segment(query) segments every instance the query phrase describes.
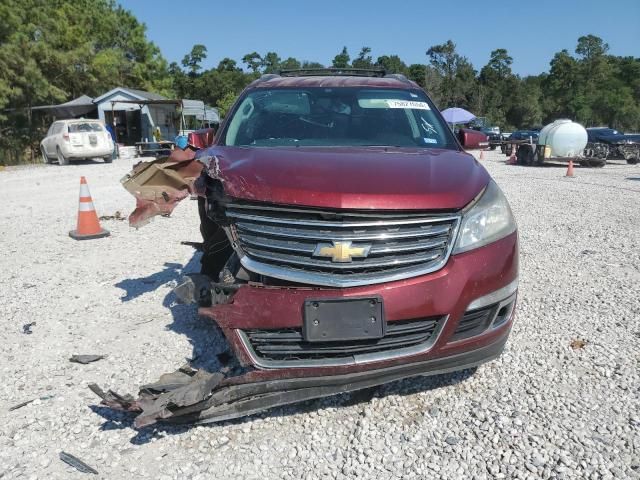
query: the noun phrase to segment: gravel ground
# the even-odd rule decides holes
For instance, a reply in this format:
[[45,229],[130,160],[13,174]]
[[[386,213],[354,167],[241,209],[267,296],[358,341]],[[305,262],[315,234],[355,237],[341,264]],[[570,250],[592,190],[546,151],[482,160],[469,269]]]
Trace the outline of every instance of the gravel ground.
[[[197,356],[196,366],[215,367],[215,355],[226,348],[212,327],[195,315],[195,308],[175,305],[170,290],[182,273],[198,270],[198,256],[180,240],[198,240],[196,202],[184,201],[170,219],[160,218],[137,232],[120,220],[103,221],[112,237],[77,243],[66,236],[75,223],[79,176],[86,175],[99,215],[129,214],[134,203],[117,180],[131,167],[131,161],[7,169],[0,172],[0,187],[5,203],[0,213],[0,237],[4,255],[0,260],[1,377],[0,394],[0,478],[72,479],[85,477],[57,459],[61,450],[74,454],[99,471],[99,478],[215,478],[228,479],[307,478],[575,478],[604,479],[640,478],[640,167],[619,163],[600,169],[576,169],[576,179],[564,178],[565,167],[526,168],[504,165],[504,157],[486,152],[484,163],[508,196],[519,224],[521,239],[521,282],[517,318],[506,351],[500,359],[479,368],[474,375],[456,374],[403,381],[365,392],[315,401],[220,425],[190,428],[159,428],[136,432],[128,417],[97,407],[97,398],[86,387],[91,381],[126,393]],[[108,358],[87,366],[68,362],[71,354],[105,353]],[[35,402],[11,412],[8,407],[36,398]],[[32,334],[23,334],[23,325],[32,322]]]

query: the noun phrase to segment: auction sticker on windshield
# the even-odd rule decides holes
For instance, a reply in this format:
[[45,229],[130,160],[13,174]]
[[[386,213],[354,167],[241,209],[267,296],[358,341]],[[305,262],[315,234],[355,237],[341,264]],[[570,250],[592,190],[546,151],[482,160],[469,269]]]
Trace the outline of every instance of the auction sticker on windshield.
[[358,99],[358,103],[361,108],[380,108],[403,109],[431,110],[429,106],[426,102],[395,99],[362,98]]
[[400,108],[404,109],[407,108],[412,109],[431,110],[426,102],[400,100],[392,99],[390,100],[386,100],[387,104],[389,108]]

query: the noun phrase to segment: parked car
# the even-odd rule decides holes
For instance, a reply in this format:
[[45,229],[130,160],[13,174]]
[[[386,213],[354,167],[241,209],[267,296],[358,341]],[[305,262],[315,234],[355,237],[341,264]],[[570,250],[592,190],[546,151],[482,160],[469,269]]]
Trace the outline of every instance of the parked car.
[[640,160],[640,134],[625,134],[615,129],[604,127],[587,128],[588,142],[587,148],[602,155],[605,149],[604,145],[609,149],[605,156],[610,159],[624,159],[630,164],[637,164]]
[[457,135],[460,142],[465,145],[465,150],[480,149],[484,149],[489,147],[489,140],[488,136],[484,133],[480,131],[473,129],[463,128],[457,129]]
[[488,140],[489,148],[494,151],[498,146],[501,146],[503,139],[503,137],[500,131],[500,127],[496,126],[479,126],[477,127],[473,127],[474,130],[477,130],[483,133],[487,136]]
[[501,355],[513,322],[518,284],[518,239],[516,223],[504,194],[482,165],[463,148],[423,89],[401,75],[370,75],[344,70],[263,75],[243,91],[208,147],[198,151],[193,137],[184,151],[176,147],[170,158],[141,163],[121,181],[138,201],[129,223],[139,227],[157,213],[168,214],[179,200],[198,193],[203,239],[202,274],[189,277],[176,290],[181,299],[200,302],[200,314],[219,325],[244,371],[222,384],[236,386],[254,399],[243,403],[237,393],[221,394],[225,407],[186,408],[194,420],[231,418],[281,404],[357,389],[408,377],[469,369]]
[[59,120],[52,124],[40,145],[41,154],[44,162],[51,163],[55,158],[60,165],[66,165],[72,160],[77,160],[95,158],[102,158],[105,163],[111,163],[114,146],[111,136],[101,121],[88,119]]

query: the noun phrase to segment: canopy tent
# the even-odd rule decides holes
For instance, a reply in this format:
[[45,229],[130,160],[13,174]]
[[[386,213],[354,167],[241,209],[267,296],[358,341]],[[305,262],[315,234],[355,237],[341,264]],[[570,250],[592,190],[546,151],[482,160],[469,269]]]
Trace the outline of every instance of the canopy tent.
[[162,99],[160,100],[121,100],[113,101],[114,106],[121,104],[152,105],[176,105],[183,116],[192,116],[201,121],[212,123],[220,123],[219,111],[215,108],[205,105],[203,101],[186,99]]
[[446,109],[441,112],[443,116],[447,123],[454,124],[462,124],[469,123],[477,117],[470,112],[464,109],[456,107]]
[[198,100],[182,99],[182,113],[186,116],[195,116],[197,119],[207,123],[219,123],[220,121],[218,110],[212,107],[205,105],[203,101]]
[[82,116],[97,110],[96,104],[93,103],[93,99],[86,95],[82,95],[82,96],[62,104],[54,105],[35,106],[30,109],[33,111],[45,111],[58,118],[68,118]]

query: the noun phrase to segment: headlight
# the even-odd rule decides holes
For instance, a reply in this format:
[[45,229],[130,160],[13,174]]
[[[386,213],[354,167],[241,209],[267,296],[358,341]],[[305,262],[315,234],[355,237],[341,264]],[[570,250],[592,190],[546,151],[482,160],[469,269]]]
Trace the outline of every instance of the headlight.
[[483,246],[500,239],[514,232],[517,228],[516,223],[506,198],[495,182],[491,180],[481,197],[463,216],[459,232],[453,254],[460,253]]

